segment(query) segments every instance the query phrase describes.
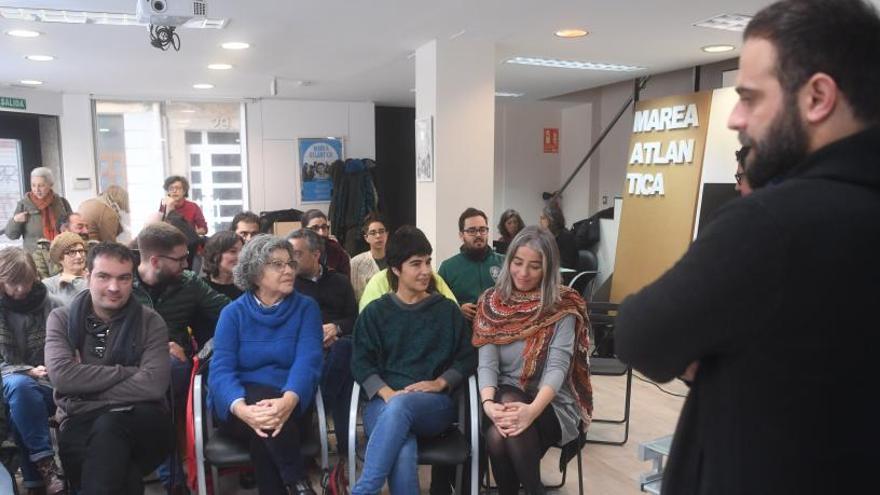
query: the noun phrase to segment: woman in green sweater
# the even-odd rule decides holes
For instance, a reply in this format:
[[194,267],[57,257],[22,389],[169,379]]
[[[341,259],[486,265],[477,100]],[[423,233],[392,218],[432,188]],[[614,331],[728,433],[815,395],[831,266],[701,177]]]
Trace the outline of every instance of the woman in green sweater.
[[471,333],[457,305],[436,292],[431,265],[431,245],[423,233],[415,227],[403,226],[394,233],[386,250],[389,283],[394,291],[367,305],[355,324],[352,372],[369,399],[364,412],[364,424],[368,438],[363,472],[352,490],[352,495],[378,494],[387,478],[392,495],[419,493],[416,436],[435,436],[449,428],[455,418],[455,408],[449,392],[475,371],[476,362],[475,352],[470,342]]

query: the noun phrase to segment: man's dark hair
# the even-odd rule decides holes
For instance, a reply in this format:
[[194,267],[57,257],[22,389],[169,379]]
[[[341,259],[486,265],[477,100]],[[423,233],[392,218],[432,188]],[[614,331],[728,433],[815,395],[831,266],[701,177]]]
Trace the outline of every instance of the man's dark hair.
[[477,216],[481,216],[485,220],[488,226],[488,218],[486,214],[482,211],[472,207],[468,207],[460,216],[458,222],[459,232],[463,232],[466,219]]
[[93,270],[95,259],[100,256],[112,258],[120,262],[131,262],[133,271],[136,264],[134,253],[129,248],[122,244],[114,242],[100,242],[92,247],[88,254],[86,262],[86,267],[89,272]]
[[876,94],[880,78],[880,18],[872,5],[862,0],[782,0],[759,11],[749,24],[744,33],[744,39],[755,38],[767,39],[775,46],[777,58],[777,77],[785,93],[793,96],[815,73],[825,73],[833,79],[851,107],[855,117],[867,124],[880,123],[880,99]]
[[299,239],[304,239],[308,242],[309,248],[312,252],[317,251],[324,252],[324,238],[308,228],[303,228],[293,231],[287,235],[286,240]]
[[388,225],[383,215],[376,211],[373,211],[366,215],[362,224],[362,229],[364,236],[368,232],[370,224],[375,223],[382,223],[387,230]]
[[243,211],[238,213],[233,217],[231,221],[229,230],[233,232],[237,230],[237,225],[241,222],[250,223],[254,223],[259,227],[261,226],[260,217],[256,214],[250,211]]
[[177,182],[181,182],[184,190],[184,197],[188,197],[190,186],[189,181],[185,177],[178,175],[173,175],[166,178],[163,185],[164,190],[167,192],[172,185]]
[[64,227],[68,227],[70,222],[70,216],[74,214],[79,214],[75,212],[67,213],[66,212],[59,215],[56,220],[56,232],[59,233],[66,229]]
[[187,238],[179,229],[165,222],[157,222],[146,226],[142,229],[137,238],[138,246],[142,259],[146,259],[150,256],[160,254],[165,254],[182,245],[187,246]]
[[[433,251],[430,242],[421,230],[413,226],[406,225],[397,229],[390,237],[386,249],[386,260],[388,264],[387,277],[392,290],[396,291],[398,287],[398,276],[393,272],[392,267],[400,270],[404,262],[408,259],[414,256],[422,256],[431,255]],[[436,287],[433,276],[428,288],[428,292],[436,292]]]
[[304,212],[301,218],[301,223],[302,227],[307,227],[310,222],[314,219],[319,218],[326,220],[328,219],[325,213],[318,209],[311,209]]
[[227,231],[221,231],[212,236],[206,243],[203,254],[203,272],[208,275],[215,277],[219,275],[219,267],[223,253],[231,249],[238,243],[243,244],[243,240],[235,232]]

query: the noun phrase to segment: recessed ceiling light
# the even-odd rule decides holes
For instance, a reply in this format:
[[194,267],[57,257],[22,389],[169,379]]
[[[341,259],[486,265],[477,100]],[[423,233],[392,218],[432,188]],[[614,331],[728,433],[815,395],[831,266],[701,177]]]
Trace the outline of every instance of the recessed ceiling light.
[[110,131],[110,129],[108,128],[99,128],[99,132],[102,133],[109,133]]
[[722,53],[732,51],[736,48],[731,45],[726,45],[722,44],[720,45],[711,45],[702,47],[701,50],[707,53]]
[[547,59],[531,57],[514,57],[505,61],[506,63],[513,64],[560,68],[572,69],[626,72],[644,70],[645,67],[617,64],[613,64],[563,60],[555,59]]
[[214,88],[214,84],[204,83],[197,83],[192,86],[195,89],[201,89],[199,90],[206,89],[210,89]]
[[555,32],[555,36],[562,38],[577,38],[586,36],[588,33],[588,31],[580,29],[563,29]]
[[43,83],[42,81],[36,80],[19,80],[20,84],[24,85],[35,86],[42,85]]
[[503,92],[495,92],[495,96],[498,97],[513,97],[515,98],[520,97],[524,95],[524,93]]
[[184,109],[180,111],[183,113],[196,113],[196,110],[192,109]]
[[7,35],[15,37],[26,38],[33,38],[37,37],[41,35],[41,33],[36,31],[30,30],[11,30],[6,32]]
[[54,60],[55,58],[54,56],[46,55],[28,55],[24,58],[31,61],[41,62],[45,62]]
[[226,42],[221,44],[221,47],[228,50],[243,50],[249,48],[251,44],[244,42]]
[[696,27],[700,27],[724,30],[729,31],[740,32],[744,31],[746,27],[751,20],[752,16],[740,14],[721,14],[713,17],[693,24]]
[[212,63],[214,64],[209,64],[207,67],[212,70],[228,70],[232,69],[233,66],[231,64],[221,63]]

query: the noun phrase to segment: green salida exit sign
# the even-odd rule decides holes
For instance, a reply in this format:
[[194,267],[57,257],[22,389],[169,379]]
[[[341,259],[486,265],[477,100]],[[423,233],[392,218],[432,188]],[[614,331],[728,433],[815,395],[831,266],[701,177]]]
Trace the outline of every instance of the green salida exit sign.
[[26,110],[26,100],[22,98],[6,97],[0,96],[0,108],[7,108],[19,110]]

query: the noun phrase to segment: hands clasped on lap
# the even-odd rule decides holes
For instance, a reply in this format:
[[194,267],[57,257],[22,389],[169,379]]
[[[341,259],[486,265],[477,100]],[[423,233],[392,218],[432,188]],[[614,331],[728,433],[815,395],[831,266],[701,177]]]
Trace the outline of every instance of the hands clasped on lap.
[[282,397],[274,399],[264,399],[250,406],[241,401],[235,405],[233,413],[246,424],[253,429],[256,434],[262,438],[275,437],[280,433],[284,425],[298,403],[298,397],[287,391]]
[[500,435],[505,438],[519,435],[530,426],[537,416],[530,404],[519,402],[500,403],[493,401],[486,401],[483,407],[487,416],[493,423]]

